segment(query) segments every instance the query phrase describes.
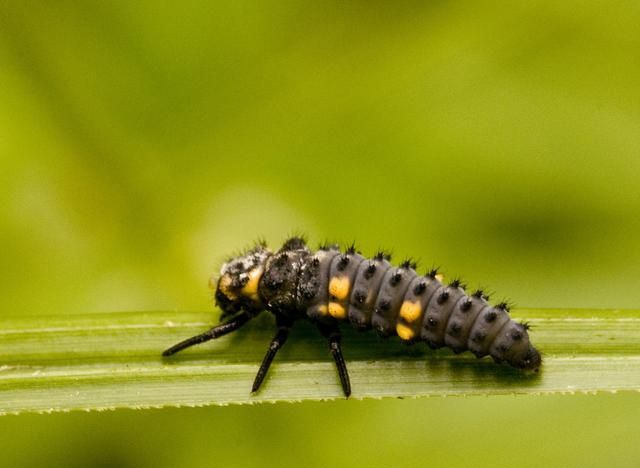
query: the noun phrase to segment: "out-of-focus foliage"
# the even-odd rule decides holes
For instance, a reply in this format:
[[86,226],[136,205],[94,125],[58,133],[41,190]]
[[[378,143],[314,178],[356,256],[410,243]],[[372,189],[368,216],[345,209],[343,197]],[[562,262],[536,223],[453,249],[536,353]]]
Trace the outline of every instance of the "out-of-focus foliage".
[[[162,309],[199,309],[211,307],[206,281],[226,255],[262,236],[275,245],[291,232],[306,231],[313,240],[357,241],[366,254],[381,246],[421,258],[425,267],[440,263],[448,274],[464,274],[471,285],[485,285],[521,305],[564,307],[638,307],[640,267],[640,60],[640,9],[632,2],[532,2],[526,4],[457,2],[216,3],[204,2],[22,2],[0,1],[0,314]],[[290,453],[311,466],[341,460],[373,464],[407,460],[410,465],[429,457],[451,466],[530,458],[565,466],[603,465],[628,466],[639,458],[636,446],[626,436],[637,423],[637,396],[440,400],[181,411],[161,413],[9,418],[0,427],[3,455],[10,466],[40,466],[60,455],[64,466],[157,466],[177,461],[166,455],[173,439],[186,467],[215,459],[220,465],[283,462]]]

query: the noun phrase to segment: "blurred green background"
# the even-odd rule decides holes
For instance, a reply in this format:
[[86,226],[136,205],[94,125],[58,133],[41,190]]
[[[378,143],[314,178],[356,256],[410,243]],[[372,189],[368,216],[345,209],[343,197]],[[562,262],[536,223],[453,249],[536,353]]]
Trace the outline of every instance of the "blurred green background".
[[[462,274],[471,286],[484,285],[524,307],[638,307],[640,267],[640,9],[635,2],[532,2],[526,5],[479,2],[182,2],[173,6],[151,2],[0,2],[0,294],[3,314],[74,313],[92,311],[212,308],[206,282],[225,257],[263,236],[274,247],[291,233],[306,232],[312,240],[356,241],[365,254],[387,246],[398,256],[417,256],[425,268],[437,263],[450,275]],[[347,464],[374,466],[507,466],[637,466],[640,450],[633,434],[638,428],[640,397],[635,394],[587,396],[518,396],[269,405],[265,406],[7,417],[0,420],[0,448],[5,466],[321,466]]]

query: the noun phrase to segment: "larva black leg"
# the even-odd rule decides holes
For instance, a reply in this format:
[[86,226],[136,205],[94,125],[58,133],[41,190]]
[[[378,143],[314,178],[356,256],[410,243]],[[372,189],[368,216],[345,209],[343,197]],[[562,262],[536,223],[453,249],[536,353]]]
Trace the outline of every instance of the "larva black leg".
[[176,344],[165,350],[162,354],[164,356],[170,356],[184,349],[203,342],[218,338],[219,337],[225,335],[238,329],[250,320],[251,316],[245,312],[242,312],[233,318],[224,323],[220,324],[201,334],[194,336]]
[[351,388],[350,381],[348,373],[344,359],[342,353],[340,342],[341,337],[339,335],[329,338],[329,346],[337,366],[338,371],[341,383],[345,397],[349,397],[351,393]]
[[260,387],[273,360],[277,352],[285,343],[288,337],[290,326],[288,325],[279,325],[278,331],[270,343],[269,348],[255,377],[251,392],[256,392]]
[[319,329],[328,340],[330,350],[335,361],[342,387],[345,397],[349,397],[351,393],[351,386],[347,368],[343,356],[341,346],[341,336],[338,327],[330,327],[319,325]]

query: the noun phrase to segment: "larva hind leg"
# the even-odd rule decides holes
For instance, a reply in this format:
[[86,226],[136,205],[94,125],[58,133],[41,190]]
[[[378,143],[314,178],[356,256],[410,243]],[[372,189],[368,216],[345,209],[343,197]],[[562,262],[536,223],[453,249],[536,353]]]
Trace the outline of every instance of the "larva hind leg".
[[347,368],[343,356],[341,346],[341,335],[337,323],[333,324],[318,324],[318,327],[321,332],[328,340],[329,347],[336,364],[340,380],[345,397],[349,397],[351,393],[351,386]]

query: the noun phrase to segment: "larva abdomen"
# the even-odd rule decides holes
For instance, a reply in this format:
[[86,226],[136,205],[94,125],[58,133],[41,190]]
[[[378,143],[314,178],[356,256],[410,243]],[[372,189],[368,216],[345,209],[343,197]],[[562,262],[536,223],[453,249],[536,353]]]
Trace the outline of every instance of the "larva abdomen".
[[341,253],[333,249],[316,253],[313,258],[320,258],[319,275],[329,275],[318,280],[322,288],[306,312],[308,318],[322,322],[347,320],[359,330],[372,328],[382,336],[397,335],[406,342],[423,341],[432,348],[448,347],[457,353],[468,350],[478,357],[490,355],[498,362],[505,361],[517,367],[525,367],[539,364],[538,351],[527,353],[531,347],[525,327],[511,320],[505,306],[491,306],[481,292],[468,296],[458,281],[454,281],[450,284],[441,284],[434,271],[424,276],[418,275],[409,261],[398,267],[391,266],[386,255],[380,253],[369,260],[353,250]]

